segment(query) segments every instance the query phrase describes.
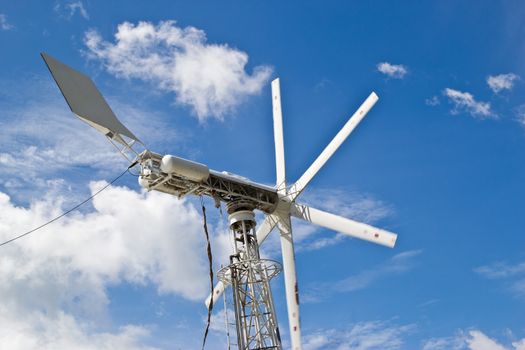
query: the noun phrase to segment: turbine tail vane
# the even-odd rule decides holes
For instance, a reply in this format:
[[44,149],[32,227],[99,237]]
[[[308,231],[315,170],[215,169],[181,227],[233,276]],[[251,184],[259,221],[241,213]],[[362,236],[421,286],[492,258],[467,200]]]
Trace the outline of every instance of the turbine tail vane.
[[[142,145],[144,144],[125,126],[119,121],[104,98],[91,79],[87,76],[75,70],[47,54],[43,52],[41,55],[71,110],[76,116],[106,136],[112,141],[119,143],[127,149],[136,153],[131,147],[137,142]],[[127,137],[130,141],[126,140]]]

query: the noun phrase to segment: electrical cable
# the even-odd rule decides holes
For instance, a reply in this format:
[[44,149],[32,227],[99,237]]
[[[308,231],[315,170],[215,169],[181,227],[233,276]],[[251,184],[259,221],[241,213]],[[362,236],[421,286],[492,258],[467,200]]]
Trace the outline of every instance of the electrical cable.
[[209,263],[209,273],[210,277],[211,297],[208,309],[207,321],[207,325],[205,329],[202,346],[202,350],[204,350],[209,330],[210,325],[213,306],[213,291],[214,287],[213,266],[213,261],[212,256],[211,245],[209,237],[209,234],[207,226],[206,211],[203,200],[201,195],[201,202],[203,217],[203,226],[207,242],[207,252]]
[[8,244],[19,239],[28,235],[58,220],[72,212],[91,200],[111,185],[117,181],[127,173],[131,167],[135,166],[138,162],[134,162],[122,173],[107,184],[99,190],[86,199],[63,213],[56,217],[39,226],[19,235],[12,238],[1,243],[0,242],[0,247]]

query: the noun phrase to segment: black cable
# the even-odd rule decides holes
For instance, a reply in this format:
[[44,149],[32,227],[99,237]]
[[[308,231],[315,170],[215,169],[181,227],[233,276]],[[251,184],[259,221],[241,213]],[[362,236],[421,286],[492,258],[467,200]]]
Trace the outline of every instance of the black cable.
[[206,210],[201,196],[201,201],[203,217],[203,226],[207,242],[207,252],[209,263],[209,273],[210,277],[211,297],[208,309],[207,324],[204,335],[202,347],[202,350],[204,350],[209,330],[210,325],[213,306],[213,292],[214,288],[213,269],[213,263],[211,247],[208,230],[207,225],[206,214]]
[[72,208],[66,211],[60,215],[45,223],[33,229],[1,243],[0,242],[0,247],[8,244],[32,233],[56,221],[74,211],[83,205],[88,202],[118,180],[127,173],[130,168],[136,165],[137,162],[134,162],[122,173],[102,188],[89,197]]

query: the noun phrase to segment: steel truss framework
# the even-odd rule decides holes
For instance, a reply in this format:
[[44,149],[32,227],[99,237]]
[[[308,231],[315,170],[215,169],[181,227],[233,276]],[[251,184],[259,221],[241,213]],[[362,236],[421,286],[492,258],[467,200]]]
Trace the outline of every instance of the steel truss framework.
[[267,213],[273,212],[278,204],[278,197],[276,189],[252,182],[235,175],[211,170],[209,176],[205,181],[198,182],[176,174],[169,174],[163,173],[160,169],[162,156],[156,153],[146,150],[139,155],[139,161],[142,167],[141,175],[149,190],[155,190],[167,193],[181,197],[191,194],[198,195],[206,195],[215,199],[217,203],[222,202],[232,202],[241,199],[249,201],[254,204],[254,208]]
[[255,223],[253,211],[249,210],[230,211],[230,229],[234,242],[234,254],[230,256],[230,265],[220,270],[217,277],[224,283],[232,286],[233,305],[236,321],[237,344],[239,350],[245,350],[282,349],[279,330],[269,282],[274,277],[281,271],[281,266],[277,262],[260,258],[255,231]]

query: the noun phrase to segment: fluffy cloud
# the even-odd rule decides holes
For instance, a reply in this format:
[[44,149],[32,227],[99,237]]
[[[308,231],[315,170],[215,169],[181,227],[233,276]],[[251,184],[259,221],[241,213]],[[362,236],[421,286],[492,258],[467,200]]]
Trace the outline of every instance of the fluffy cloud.
[[490,103],[486,102],[477,101],[472,94],[448,88],[446,88],[443,92],[444,95],[449,98],[449,100],[454,106],[452,113],[457,114],[463,110],[467,112],[472,116],[476,118],[482,119],[493,118],[497,118],[497,115],[492,112]]
[[326,349],[341,350],[384,350],[394,350],[403,348],[403,337],[415,328],[413,325],[406,325],[398,326],[382,321],[373,321],[369,322],[361,322],[353,325],[346,329],[328,329],[318,330],[305,335],[303,341],[303,348],[306,350],[322,350]]
[[460,331],[457,335],[451,337],[433,338],[426,341],[423,346],[423,350],[512,350],[520,350],[524,349],[525,339],[512,343],[512,348],[503,345],[488,336],[479,330],[474,329],[467,332]]
[[[97,325],[107,318],[108,287],[124,283],[140,286],[152,285],[161,293],[170,293],[189,300],[201,302],[208,292],[207,267],[200,213],[189,203],[161,193],[140,193],[121,187],[110,187],[93,200],[93,212],[74,213],[29,236],[2,247],[0,259],[0,297],[3,301],[0,313],[0,347],[12,349],[31,349],[36,342],[43,349],[106,349],[122,348],[139,349],[139,340],[148,335],[146,327],[132,325],[113,333],[98,329]],[[3,241],[40,224],[59,214],[62,198],[58,197],[32,203],[29,207],[15,206],[7,195],[0,193],[0,240]],[[92,193],[103,186],[103,181],[90,184]]]
[[513,88],[515,81],[519,79],[518,75],[511,73],[506,74],[502,74],[494,76],[488,76],[486,80],[489,87],[494,93],[498,93],[503,90],[510,90]]
[[0,13],[0,30],[9,30],[14,28],[7,20],[7,16],[4,14]]
[[175,93],[175,102],[191,107],[201,122],[209,117],[223,119],[226,113],[233,111],[246,97],[259,93],[271,74],[271,69],[266,66],[256,66],[250,76],[245,69],[249,56],[244,52],[224,44],[208,44],[204,31],[192,27],[180,28],[172,21],[163,21],[156,25],[148,22],[140,22],[135,25],[126,21],[119,25],[115,37],[115,42],[104,41],[98,32],[93,30],[86,33],[85,40],[89,57],[101,61],[110,73],[127,78],[137,78],[151,83],[163,90]]
[[20,350],[40,349],[45,350],[109,350],[118,349],[141,350],[153,350],[154,348],[141,344],[148,340],[150,333],[147,328],[140,326],[126,326],[113,333],[90,331],[89,326],[80,323],[72,316],[61,312],[54,316],[49,316],[43,313],[32,313],[28,315],[12,314],[4,308],[0,308],[0,345],[3,349]]
[[376,67],[378,71],[390,77],[391,78],[400,79],[404,78],[407,73],[408,73],[408,69],[403,65],[399,65],[393,64],[386,62],[381,62],[383,63],[378,63]]
[[[90,295],[100,292],[100,300],[104,299],[103,287],[110,283],[125,281],[138,284],[155,283],[160,292],[177,294],[191,300],[199,300],[206,295],[206,268],[204,252],[201,248],[201,216],[191,204],[161,193],[138,193],[122,187],[110,187],[93,200],[94,212],[82,214],[78,213],[65,218],[49,227],[33,234],[30,238],[22,239],[5,248],[5,254],[0,259],[2,285],[0,291],[12,291],[20,286],[6,282],[11,280],[37,285],[47,280],[70,284],[63,293],[81,293],[73,287],[80,281],[83,286],[91,285]],[[4,193],[0,197],[0,238],[4,240],[19,232],[37,225],[56,215],[62,199],[56,198],[34,203],[28,208],[16,207]],[[94,192],[103,186],[103,182],[91,183],[91,191]],[[65,286],[57,285],[57,290]],[[39,303],[44,302],[44,298],[40,298]]]
[[483,333],[477,330],[469,331],[469,336],[466,341],[469,349],[474,350],[505,350],[506,348],[499,344],[494,340],[490,338]]

